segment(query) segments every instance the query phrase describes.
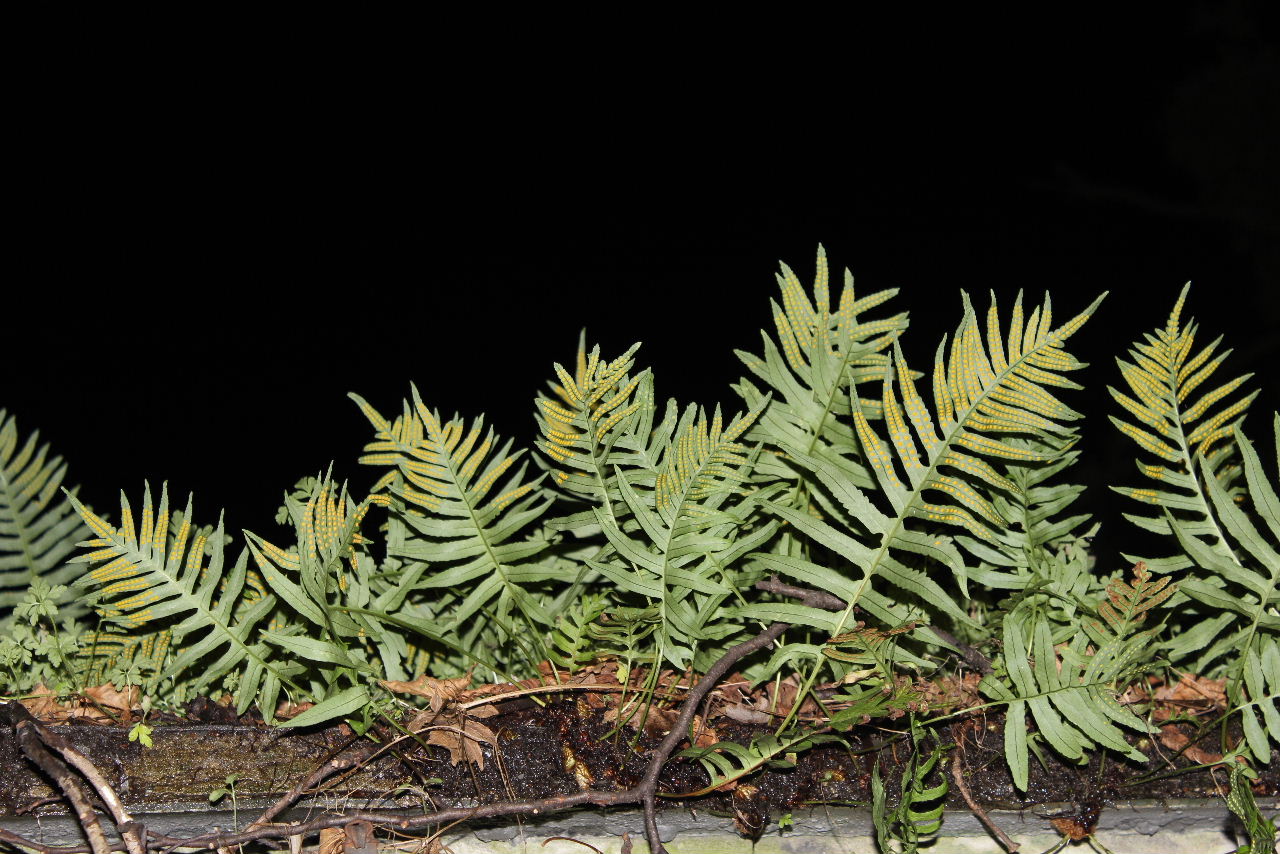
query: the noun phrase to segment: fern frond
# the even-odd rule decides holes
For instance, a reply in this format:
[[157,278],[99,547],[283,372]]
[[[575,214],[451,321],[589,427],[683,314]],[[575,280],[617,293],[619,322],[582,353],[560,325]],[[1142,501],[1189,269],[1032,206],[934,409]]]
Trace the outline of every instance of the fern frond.
[[808,730],[798,730],[782,738],[769,734],[757,736],[746,746],[732,742],[719,742],[704,748],[689,748],[678,753],[677,757],[695,759],[704,767],[710,778],[709,784],[692,792],[669,793],[658,793],[663,797],[699,797],[736,782],[766,767],[788,769],[795,766],[795,761],[787,755],[800,753],[816,745],[840,741],[838,736],[818,733]]
[[[571,572],[554,562],[540,563],[534,560],[549,544],[541,536],[521,537],[521,532],[538,522],[554,499],[540,485],[544,475],[525,480],[526,465],[515,467],[523,451],[511,452],[511,441],[504,443],[478,419],[468,427],[460,418],[446,422],[425,406],[414,386],[411,405],[406,401],[403,414],[392,424],[361,398],[351,395],[377,431],[359,462],[393,469],[378,482],[391,500],[394,525],[387,542],[390,553],[411,563],[417,590],[445,589],[456,597],[439,628],[468,638],[465,632],[478,630],[482,623],[472,618],[485,608],[508,639],[533,637],[540,644],[546,629],[554,625],[554,617],[529,587]],[[519,614],[521,623],[512,623],[512,614]]]
[[[949,786],[945,778],[933,786],[926,786],[927,779],[937,766],[942,752],[941,744],[936,744],[927,757],[921,758],[922,728],[913,716],[911,722],[912,750],[904,766],[900,782],[900,801],[891,811],[888,807],[887,793],[880,774],[878,760],[873,768],[871,784],[872,794],[872,818],[879,847],[882,852],[899,851],[903,854],[916,854],[923,838],[937,833],[941,829],[942,815]],[[892,842],[897,842],[899,846],[896,850]]]
[[616,490],[608,487],[610,466],[623,463],[610,458],[613,445],[628,434],[629,421],[634,418],[652,417],[652,401],[648,370],[633,376],[634,355],[640,344],[635,344],[613,361],[602,360],[598,345],[587,352],[584,336],[579,342],[575,371],[572,376],[558,363],[552,367],[561,382],[550,384],[556,398],[538,395],[536,416],[542,437],[536,446],[547,455],[555,467],[554,482],[571,493],[606,505],[617,498]]
[[551,662],[557,666],[572,671],[595,658],[596,654],[593,650],[591,628],[596,619],[602,615],[608,606],[608,602],[603,596],[588,594],[572,604],[560,617],[552,637]]
[[[878,383],[891,368],[891,359],[885,352],[908,327],[906,312],[874,321],[860,318],[897,294],[897,289],[884,290],[861,297],[856,296],[852,274],[846,269],[842,290],[833,306],[825,250],[819,245],[812,295],[806,294],[794,272],[785,263],[777,277],[781,292],[781,305],[772,301],[776,340],[762,331],[763,355],[736,351],[741,362],[767,387],[764,393],[745,378],[734,388],[751,408],[769,392],[775,398],[747,439],[767,441],[779,450],[762,458],[757,473],[798,483],[798,474],[786,459],[793,452],[826,459],[839,466],[860,487],[873,485],[856,438],[847,421],[855,408],[875,419],[880,411],[880,400],[850,398],[859,383]],[[793,503],[798,506],[808,502],[797,496]]]
[[[995,673],[983,678],[980,689],[994,700],[1007,703],[1005,754],[1016,787],[1025,791],[1028,778],[1027,736],[1025,728],[1025,712],[1030,709],[1039,733],[1060,755],[1073,760],[1082,758],[1087,750],[1104,747],[1137,761],[1144,761],[1146,756],[1126,742],[1119,726],[1146,733],[1148,726],[1116,700],[1115,683],[1133,674],[1134,663],[1146,650],[1154,629],[1127,638],[1110,636],[1101,648],[1090,652],[1088,636],[1078,632],[1069,643],[1055,645],[1049,621],[1044,614],[1031,611],[1030,615],[1007,614],[1003,626],[1004,649],[1000,661],[1012,687],[1007,687]],[[1030,634],[1022,628],[1029,622]]]
[[[172,633],[168,628],[140,634],[106,630],[86,632],[80,639],[80,667],[83,685],[100,685],[110,681],[119,687],[129,684],[143,685],[148,693],[153,692],[164,677],[172,645]],[[120,674],[128,674],[135,678],[121,679]]]
[[[1255,450],[1237,423],[1233,430],[1233,441],[1241,456],[1252,515],[1239,505],[1229,490],[1215,477],[1205,456],[1197,456],[1201,477],[1210,502],[1211,518],[1223,533],[1222,549],[1215,549],[1198,535],[1199,529],[1168,514],[1169,524],[1194,568],[1178,583],[1182,592],[1229,618],[1214,622],[1212,641],[1196,661],[1197,672],[1204,673],[1217,659],[1226,658],[1225,669],[1228,676],[1228,696],[1243,709],[1246,737],[1251,754],[1264,764],[1271,758],[1268,741],[1254,716],[1255,709],[1261,709],[1270,738],[1280,744],[1280,712],[1275,704],[1280,697],[1280,585],[1280,499]],[[1280,414],[1273,414],[1277,458],[1280,463]],[[1176,637],[1170,646],[1180,653],[1186,647]],[[1254,519],[1260,520],[1265,528],[1260,530]]]
[[621,589],[641,596],[658,608],[661,620],[657,634],[658,655],[682,670],[689,665],[698,641],[720,638],[738,630],[740,623],[724,623],[723,601],[734,591],[723,579],[737,561],[772,536],[774,525],[763,525],[736,539],[746,528],[754,507],[739,496],[751,465],[747,450],[739,441],[767,403],[767,398],[754,409],[723,425],[718,410],[710,420],[700,408],[688,406],[672,430],[674,407],[669,408],[667,422],[654,435],[671,438],[663,444],[657,463],[625,472],[618,470],[616,479],[626,508],[625,525],[596,507],[595,516],[614,552],[587,564]]
[[1106,626],[1096,621],[1092,623],[1093,633],[1096,638],[1108,632],[1122,638],[1143,622],[1152,609],[1165,603],[1177,591],[1177,584],[1171,584],[1172,577],[1167,575],[1155,580],[1150,572],[1141,561],[1132,567],[1133,583],[1126,582],[1122,577],[1113,578],[1106,588],[1106,599],[1099,604],[1098,611]]
[[19,601],[34,578],[42,578],[52,585],[69,584],[79,570],[66,560],[86,532],[70,500],[59,493],[67,468],[60,457],[49,458],[49,444],[38,444],[38,431],[21,442],[15,419],[0,408],[0,618]]
[[[1082,366],[1062,348],[1065,341],[1092,315],[1102,297],[1061,327],[1052,327],[1049,300],[1035,310],[1024,328],[1019,294],[1005,342],[994,297],[986,319],[987,343],[967,296],[964,300],[964,316],[948,351],[946,340],[938,348],[932,380],[936,412],[931,412],[918,393],[900,347],[894,344],[894,370],[882,382],[882,411],[889,442],[884,441],[862,411],[853,412],[854,427],[879,488],[888,505],[887,511],[836,466],[817,457],[799,457],[854,522],[847,533],[798,509],[772,502],[769,509],[814,541],[849,561],[863,573],[857,580],[805,561],[783,561],[776,556],[757,555],[769,568],[827,589],[844,599],[851,609],[858,604],[889,626],[907,622],[908,614],[895,598],[877,591],[872,582],[887,582],[910,595],[924,607],[939,610],[960,626],[971,622],[959,597],[946,591],[936,579],[916,567],[921,557],[948,566],[965,597],[968,571],[950,536],[936,531],[949,528],[992,546],[990,552],[1005,566],[1017,566],[1018,559],[996,533],[1008,525],[995,496],[1018,492],[1017,484],[1000,473],[987,461],[1053,464],[1055,452],[1010,439],[1019,435],[1040,438],[1071,435],[1062,423],[1080,417],[1054,397],[1045,386],[1077,387],[1059,374]],[[1024,586],[1026,578],[990,576],[992,581],[1015,587]],[[931,528],[917,528],[918,521],[928,522]]]
[[[259,594],[246,586],[248,552],[243,550],[228,573],[224,562],[222,522],[208,539],[198,534],[192,539],[190,498],[177,534],[170,534],[167,488],[162,488],[160,502],[154,506],[147,486],[137,520],[125,495],[121,495],[121,526],[113,526],[72,497],[68,498],[95,536],[79,545],[92,550],[74,559],[91,567],[76,583],[92,591],[94,604],[106,619],[127,629],[183,618],[170,626],[173,644],[183,649],[169,664],[165,675],[175,679],[201,665],[193,680],[197,687],[208,686],[234,669],[243,668],[236,691],[236,707],[241,714],[261,695],[265,698],[264,713],[269,715],[281,682],[288,682],[287,675],[272,661],[268,647],[258,639],[259,625],[276,606],[275,596]],[[206,546],[211,554],[205,562]]]
[[[1237,474],[1232,429],[1240,422],[1258,391],[1242,395],[1238,390],[1252,375],[1241,375],[1203,390],[1231,351],[1217,352],[1222,337],[1196,351],[1197,324],[1192,320],[1183,325],[1181,318],[1190,284],[1182,290],[1163,328],[1145,334],[1143,342],[1135,343],[1129,351],[1131,361],[1116,359],[1130,395],[1108,386],[1110,394],[1126,412],[1128,420],[1110,416],[1112,423],[1145,453],[1137,468],[1152,483],[1145,487],[1111,487],[1114,491],[1154,508],[1154,513],[1125,514],[1138,527],[1164,535],[1172,533],[1164,511],[1168,510],[1216,550],[1224,548],[1222,531],[1215,525],[1205,484],[1197,474],[1196,455],[1206,458],[1209,476],[1230,490]],[[1185,568],[1191,564],[1186,554],[1162,559],[1145,558],[1146,563],[1161,571]]]

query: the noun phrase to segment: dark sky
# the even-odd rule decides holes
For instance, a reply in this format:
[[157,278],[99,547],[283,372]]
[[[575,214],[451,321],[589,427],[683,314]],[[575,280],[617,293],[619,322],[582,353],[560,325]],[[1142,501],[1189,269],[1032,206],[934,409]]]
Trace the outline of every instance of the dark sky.
[[[249,83],[202,71],[122,98],[92,84],[69,91],[65,108],[32,110],[11,202],[9,304],[0,404],[51,441],[92,503],[111,509],[119,487],[136,497],[144,478],[196,496],[197,516],[273,535],[272,511],[285,487],[334,461],[336,474],[369,483],[354,461],[370,432],[346,393],[354,390],[391,415],[414,380],[430,405],[488,419],[522,444],[533,438],[532,399],[556,362],[570,360],[580,327],[610,355],[643,340],[639,363],[654,366],[659,394],[733,406],[730,384],[742,374],[732,348],[757,349],[781,259],[809,282],[819,241],[836,270],[852,269],[860,292],[900,286],[896,306],[913,312],[905,352],[921,368],[958,320],[962,287],[984,308],[989,288],[1007,305],[1019,287],[1036,303],[1047,288],[1062,320],[1108,289],[1102,313],[1075,338],[1072,349],[1092,364],[1073,403],[1087,414],[1083,480],[1132,483],[1131,448],[1113,438],[1105,385],[1118,383],[1113,356],[1164,319],[1185,280],[1205,340],[1222,332],[1236,351],[1224,371],[1259,373],[1250,432],[1260,442],[1279,403],[1277,333],[1280,329],[1280,65],[1273,13],[1259,4],[1171,5],[1158,23],[1073,21],[1059,42],[1040,20],[1035,36],[932,52],[819,63],[787,55],[761,57],[764,67],[649,78],[642,70],[610,75],[588,61],[465,91],[429,72],[413,85],[375,92],[321,71]],[[1120,535],[1119,505],[1095,487],[1092,505]]]

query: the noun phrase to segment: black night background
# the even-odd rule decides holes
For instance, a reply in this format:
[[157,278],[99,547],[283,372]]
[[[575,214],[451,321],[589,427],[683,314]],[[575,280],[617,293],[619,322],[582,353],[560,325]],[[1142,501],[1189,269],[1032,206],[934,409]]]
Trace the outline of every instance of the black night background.
[[571,362],[580,328],[610,356],[641,340],[638,364],[653,366],[659,396],[738,408],[730,384],[744,374],[733,349],[758,350],[780,259],[810,284],[817,244],[824,244],[835,275],[849,267],[860,293],[901,287],[890,308],[912,312],[903,348],[915,368],[927,370],[939,340],[959,322],[961,288],[984,310],[992,289],[1006,311],[1019,288],[1033,305],[1049,290],[1061,322],[1106,290],[1111,295],[1068,348],[1091,365],[1065,400],[1087,416],[1077,480],[1089,483],[1088,509],[1105,521],[1106,569],[1129,531],[1107,483],[1135,484],[1134,446],[1114,432],[1106,386],[1121,384],[1113,358],[1165,320],[1184,281],[1203,343],[1223,333],[1233,351],[1222,378],[1252,371],[1260,393],[1245,427],[1260,449],[1271,444],[1271,412],[1280,406],[1280,65],[1274,9],[1206,3],[1163,7],[1157,29],[1132,21],[1113,30],[1079,21],[1060,44],[1017,38],[997,50],[958,51],[923,67],[912,58],[802,66],[784,86],[764,71],[662,78],[562,68],[464,92],[434,73],[375,98],[337,73],[289,71],[251,85],[202,71],[135,89],[81,81],[57,110],[46,104],[18,122],[25,156],[12,163],[0,404],[63,457],[84,498],[114,515],[120,488],[136,502],[145,479],[181,500],[194,491],[196,518],[274,536],[273,510],[295,480],[328,467],[362,490],[373,478],[355,462],[372,431],[346,393],[353,390],[392,416],[413,383],[441,414],[484,415],[499,434],[529,447],[535,434],[532,402],[556,362]]

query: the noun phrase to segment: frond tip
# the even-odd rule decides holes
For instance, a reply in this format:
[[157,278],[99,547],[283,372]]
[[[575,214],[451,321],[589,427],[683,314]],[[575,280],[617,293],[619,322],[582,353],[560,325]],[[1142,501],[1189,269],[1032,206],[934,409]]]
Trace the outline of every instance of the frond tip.
[[[1241,395],[1240,388],[1252,375],[1234,377],[1204,392],[1201,388],[1224,362],[1230,351],[1217,352],[1221,337],[1196,351],[1194,346],[1198,327],[1193,319],[1182,325],[1181,317],[1190,285],[1184,286],[1164,326],[1146,334],[1143,341],[1132,344],[1129,361],[1116,359],[1130,394],[1108,387],[1109,394],[1125,410],[1128,420],[1111,416],[1112,423],[1147,455],[1137,466],[1150,483],[1144,487],[1111,487],[1115,491],[1139,502],[1168,510],[1183,520],[1200,525],[1200,532],[1217,549],[1222,542],[1221,532],[1214,527],[1205,485],[1197,476],[1196,457],[1205,458],[1210,476],[1230,490],[1239,473],[1232,431],[1242,420],[1257,391]],[[1139,527],[1164,535],[1172,534],[1163,510],[1149,515],[1131,514],[1126,517]],[[1164,571],[1189,566],[1185,556],[1162,559],[1145,559],[1155,570]]]

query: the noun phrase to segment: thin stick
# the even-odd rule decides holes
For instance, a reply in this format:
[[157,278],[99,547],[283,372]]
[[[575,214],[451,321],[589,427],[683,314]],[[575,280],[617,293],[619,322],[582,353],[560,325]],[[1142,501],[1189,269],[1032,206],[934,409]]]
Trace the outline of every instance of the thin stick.
[[1007,851],[1013,854],[1019,850],[1020,846],[1009,838],[992,820],[972,796],[965,780],[962,757],[957,753],[952,762],[952,778],[969,808],[978,819]]
[[[367,760],[373,751],[368,749],[361,749],[353,755],[346,757],[333,756],[314,770],[309,775],[273,804],[249,825],[249,829],[269,823],[290,806],[307,790],[318,785],[333,774],[356,766]],[[350,746],[352,742],[348,741],[338,752]]]

